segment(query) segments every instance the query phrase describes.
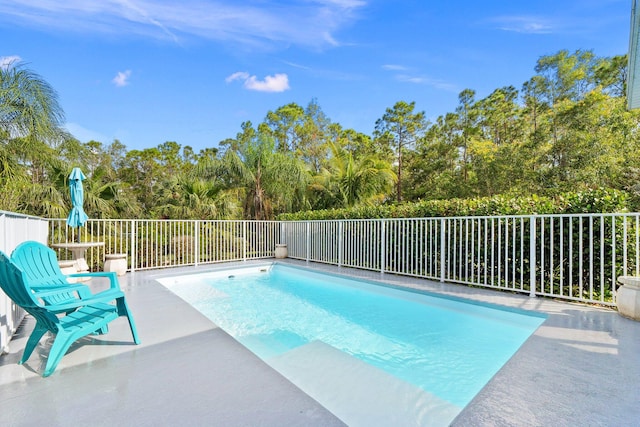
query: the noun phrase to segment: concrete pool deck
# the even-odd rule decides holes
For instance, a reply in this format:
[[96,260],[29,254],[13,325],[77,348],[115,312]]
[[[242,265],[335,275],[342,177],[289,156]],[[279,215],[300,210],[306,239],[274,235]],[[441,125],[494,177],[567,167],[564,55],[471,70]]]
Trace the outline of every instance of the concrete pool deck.
[[[16,365],[34,322],[27,316],[10,345],[9,353],[0,357],[0,423],[13,426],[48,425],[53,426],[146,425],[271,426],[331,426],[344,425],[340,420],[262,361],[194,309],[154,280],[160,277],[203,272],[233,265],[250,265],[265,261],[135,272],[119,278],[136,321],[142,344],[134,345],[125,318],[112,321],[108,335],[82,339],[73,345],[52,377],[40,378],[42,356],[48,344],[45,338],[25,365]],[[541,312],[549,315],[546,321],[457,417],[451,424],[457,426],[562,426],[636,426],[640,417],[640,323],[623,318],[613,310],[424,280],[310,263],[312,268],[405,286],[468,299]],[[307,265],[303,262],[286,260],[293,265]],[[99,283],[91,286],[99,289],[106,285]]]

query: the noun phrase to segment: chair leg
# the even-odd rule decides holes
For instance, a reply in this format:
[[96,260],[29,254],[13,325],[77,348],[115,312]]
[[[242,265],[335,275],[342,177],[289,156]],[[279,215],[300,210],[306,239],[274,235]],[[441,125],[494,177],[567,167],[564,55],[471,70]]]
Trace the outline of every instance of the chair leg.
[[41,376],[46,377],[52,374],[55,370],[58,364],[69,348],[73,341],[69,335],[59,333],[56,337],[52,346],[50,350],[44,372]]
[[106,325],[101,328],[96,330],[94,334],[101,335],[107,334],[109,330],[107,325]]
[[129,310],[128,306],[124,297],[116,298],[117,309],[119,316],[125,316],[127,317],[135,344],[140,344],[140,342],[134,320]]
[[127,316],[133,338],[135,344],[140,344],[140,340],[137,333],[137,329],[133,320],[132,315],[128,312]]
[[27,342],[27,343],[23,352],[23,355],[18,364],[22,364],[28,360],[32,353],[35,348],[44,334],[47,332],[47,328],[41,326],[37,323]]

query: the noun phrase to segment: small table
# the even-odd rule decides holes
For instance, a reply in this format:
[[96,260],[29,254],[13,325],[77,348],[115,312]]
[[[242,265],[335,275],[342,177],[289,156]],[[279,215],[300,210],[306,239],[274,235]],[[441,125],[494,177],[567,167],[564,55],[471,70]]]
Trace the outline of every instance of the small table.
[[80,243],[58,243],[50,245],[54,248],[62,249],[66,249],[72,252],[73,258],[77,264],[77,268],[79,273],[83,273],[89,271],[89,267],[86,261],[85,256],[87,248],[104,246],[106,244],[103,242],[82,242]]

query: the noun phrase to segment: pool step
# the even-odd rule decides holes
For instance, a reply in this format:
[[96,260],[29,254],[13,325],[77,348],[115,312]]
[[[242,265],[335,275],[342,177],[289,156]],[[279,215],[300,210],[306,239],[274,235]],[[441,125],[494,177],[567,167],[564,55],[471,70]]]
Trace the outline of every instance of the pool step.
[[249,335],[237,338],[238,341],[257,355],[264,360],[283,354],[301,345],[305,345],[307,341],[302,337],[292,332],[280,330],[276,330],[269,333]]
[[440,398],[320,341],[315,341],[266,360],[271,366],[351,427],[364,426],[438,426],[449,425],[462,409]]

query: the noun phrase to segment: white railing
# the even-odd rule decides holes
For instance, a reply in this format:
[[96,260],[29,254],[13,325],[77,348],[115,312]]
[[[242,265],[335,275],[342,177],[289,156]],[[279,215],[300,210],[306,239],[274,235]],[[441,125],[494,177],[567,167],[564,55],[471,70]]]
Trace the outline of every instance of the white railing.
[[[588,214],[359,220],[301,221],[189,221],[167,220],[90,220],[85,227],[80,228],[82,241],[104,241],[106,246],[89,249],[87,259],[92,269],[100,269],[105,253],[127,253],[129,270],[169,267],[272,257],[276,243],[287,244],[289,257],[304,260],[470,285],[607,305],[615,305],[616,277],[623,275],[640,275],[640,213],[628,214]],[[75,241],[77,230],[67,228],[63,220],[51,220],[50,243]],[[60,251],[61,259],[69,258],[69,254]]]
[[[132,271],[146,269],[172,267],[272,257],[275,246],[279,241],[279,223],[275,221],[220,221],[198,220],[109,220],[91,219],[80,229],[67,227],[64,219],[50,220],[50,233],[49,244],[75,242],[79,231],[81,242],[104,242],[104,246],[91,247],[87,251],[86,260],[92,270],[100,270],[106,254],[122,253],[127,255],[127,270]],[[71,254],[63,249],[58,249],[59,259],[71,259]]]
[[[48,229],[48,223],[46,219],[13,213],[0,211],[0,250],[9,256],[14,248],[23,241],[28,240],[35,240],[46,244]],[[17,307],[0,289],[0,354],[7,351],[9,340],[16,330],[24,316],[24,311]]]
[[288,257],[311,261],[464,284],[586,302],[615,305],[616,277],[623,275],[640,275],[640,213],[627,214],[588,214],[400,219],[307,221],[281,222],[280,242],[288,245]]
[[[376,271],[518,292],[613,306],[616,302],[616,277],[623,275],[640,275],[640,214],[591,214],[359,220],[297,221],[115,220],[90,219],[84,227],[74,229],[67,227],[64,219],[50,220],[0,211],[0,249],[8,254],[22,241],[35,240],[50,244],[76,241],[78,230],[82,241],[104,242],[104,246],[90,247],[85,258],[92,270],[101,270],[105,254],[126,253],[128,271],[273,257],[276,243],[286,244],[291,258]],[[4,294],[0,293],[0,352],[4,349],[24,314]],[[71,259],[71,253],[59,250],[59,259]]]

